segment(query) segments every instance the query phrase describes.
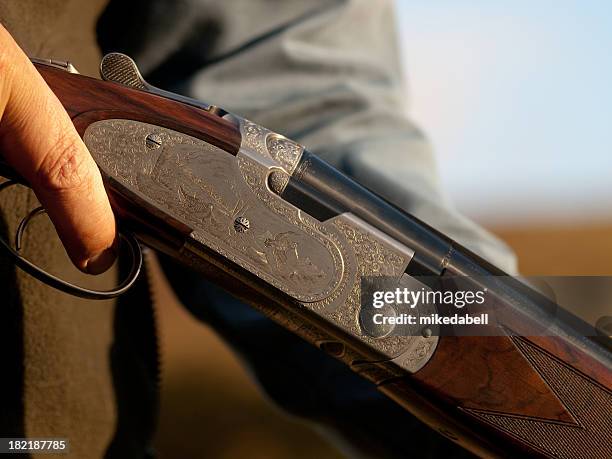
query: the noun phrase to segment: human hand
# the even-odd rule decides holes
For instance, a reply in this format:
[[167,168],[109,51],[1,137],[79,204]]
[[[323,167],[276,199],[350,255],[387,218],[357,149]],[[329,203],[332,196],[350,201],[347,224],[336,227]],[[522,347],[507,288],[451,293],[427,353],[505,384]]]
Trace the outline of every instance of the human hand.
[[49,215],[69,256],[77,268],[91,274],[98,274],[109,268],[116,257],[115,243],[116,237],[114,217],[97,166],[77,132],[63,106],[47,85],[44,80],[4,27],[0,26],[0,153],[6,162],[18,172],[29,184]]

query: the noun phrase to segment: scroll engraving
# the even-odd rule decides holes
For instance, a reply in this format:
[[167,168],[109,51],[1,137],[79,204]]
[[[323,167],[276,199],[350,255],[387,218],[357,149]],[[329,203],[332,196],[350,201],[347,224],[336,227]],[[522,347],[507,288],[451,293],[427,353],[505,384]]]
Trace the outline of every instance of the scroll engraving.
[[[341,256],[336,246],[321,234],[297,227],[281,215],[267,208],[243,180],[235,157],[203,141],[166,129],[144,123],[126,120],[107,120],[94,123],[85,132],[85,141],[101,169],[119,180],[169,214],[193,228],[192,237],[298,300],[308,302],[320,300],[330,295],[336,287],[341,276]],[[160,137],[162,148],[151,150],[146,147],[146,138],[152,132]],[[239,216],[249,220],[249,231],[237,232],[234,223]]]
[[[361,276],[383,275],[400,278],[413,253],[352,215],[344,214],[322,223],[284,200],[270,188],[272,173],[282,174],[281,186],[298,165],[303,149],[298,144],[247,121],[240,119],[243,143],[238,154],[234,156],[201,140],[167,129],[145,123],[118,119],[92,122],[83,138],[101,169],[167,214],[192,228],[190,243],[196,251],[199,243],[245,269],[294,299],[295,312],[305,308],[322,317],[334,328],[352,336],[369,350],[362,355],[361,350],[347,348],[346,355],[361,355],[364,361],[378,362],[390,371],[395,367],[415,371],[427,361],[435,348],[435,342],[424,344],[419,336],[389,336],[376,339],[362,334],[359,322]],[[154,136],[159,148],[149,148],[146,141]],[[328,336],[310,331],[309,336]]]

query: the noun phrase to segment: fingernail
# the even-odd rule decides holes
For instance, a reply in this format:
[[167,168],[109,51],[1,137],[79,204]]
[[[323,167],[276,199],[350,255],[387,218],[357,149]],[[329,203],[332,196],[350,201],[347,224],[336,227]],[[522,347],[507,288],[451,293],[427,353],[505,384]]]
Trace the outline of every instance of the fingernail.
[[91,258],[86,262],[85,271],[89,274],[96,275],[104,272],[110,268],[114,262],[117,256],[116,248],[111,247],[106,249],[99,254]]

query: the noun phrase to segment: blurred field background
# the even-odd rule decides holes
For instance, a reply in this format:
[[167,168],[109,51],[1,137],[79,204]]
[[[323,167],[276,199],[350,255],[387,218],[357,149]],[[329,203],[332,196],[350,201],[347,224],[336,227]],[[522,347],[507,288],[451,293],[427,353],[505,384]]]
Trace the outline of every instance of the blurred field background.
[[[409,113],[427,132],[436,150],[444,189],[456,207],[506,241],[516,251],[523,275],[612,275],[612,144],[609,127],[612,116],[612,67],[607,47],[612,38],[612,17],[608,3],[591,0],[585,2],[506,0],[496,2],[443,0],[435,2],[399,0],[397,5],[402,54],[407,71],[410,103]],[[156,445],[161,458],[335,458],[343,456],[314,430],[282,414],[263,399],[241,364],[208,327],[189,317],[161,279],[157,286],[158,312],[163,357],[162,410]]]

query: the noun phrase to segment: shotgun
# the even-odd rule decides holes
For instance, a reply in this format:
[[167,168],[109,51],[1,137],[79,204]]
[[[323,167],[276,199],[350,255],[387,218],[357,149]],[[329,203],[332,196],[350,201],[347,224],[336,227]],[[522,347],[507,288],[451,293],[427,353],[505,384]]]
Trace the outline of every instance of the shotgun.
[[[115,214],[126,237],[167,254],[194,269],[315,346],[337,358],[429,426],[480,457],[612,458],[612,361],[608,337],[589,332],[586,324],[555,306],[555,320],[549,321],[551,300],[529,286],[509,276],[444,235],[351,180],[294,141],[217,107],[149,86],[130,57],[112,52],[101,60],[101,80],[82,76],[67,62],[34,60],[36,67],[63,104],[100,169]],[[496,332],[476,334],[451,333],[445,324],[399,326],[397,297],[382,308],[364,301],[366,291],[385,283],[390,293],[418,288],[425,292],[458,292],[458,280],[474,299],[485,290],[497,310]],[[19,265],[57,288],[92,299],[121,294],[138,274],[140,261],[138,244],[130,244],[135,266],[128,280],[112,292],[92,292],[47,276],[2,241]],[[434,304],[412,304],[407,311],[422,317],[449,317],[459,306],[442,307],[440,294]],[[4,163],[0,174],[17,182],[22,180]],[[462,316],[479,311],[477,303],[461,307]]]

